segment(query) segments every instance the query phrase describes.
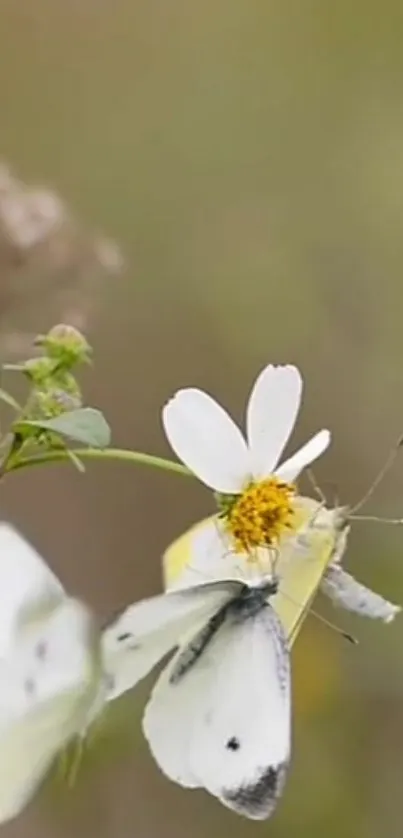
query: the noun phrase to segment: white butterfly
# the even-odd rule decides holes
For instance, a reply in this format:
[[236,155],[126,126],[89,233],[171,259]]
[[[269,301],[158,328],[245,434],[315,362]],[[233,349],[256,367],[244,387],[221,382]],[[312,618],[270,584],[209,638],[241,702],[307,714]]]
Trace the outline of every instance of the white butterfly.
[[278,587],[272,580],[261,580],[254,586],[231,580],[204,584],[155,597],[130,606],[103,634],[104,665],[115,681],[108,699],[115,698],[140,680],[170,651],[177,647],[177,651],[157,681],[143,718],[143,728],[154,757],[165,774],[183,786],[204,788],[228,807],[249,818],[264,819],[270,816],[283,789],[290,753],[290,669],[288,645],[282,624],[268,600]]
[[90,611],[78,600],[67,596],[58,580],[33,548],[8,524],[0,522],[0,824],[16,816],[29,802],[43,780],[55,758],[71,739],[83,732],[99,695],[101,679],[100,638]]

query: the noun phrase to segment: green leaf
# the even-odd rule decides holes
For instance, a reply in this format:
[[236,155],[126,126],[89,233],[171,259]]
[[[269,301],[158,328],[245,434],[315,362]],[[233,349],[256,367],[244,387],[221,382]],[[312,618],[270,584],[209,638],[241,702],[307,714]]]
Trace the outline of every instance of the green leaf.
[[49,419],[37,420],[22,420],[15,423],[12,430],[16,433],[29,434],[30,429],[37,429],[58,434],[92,448],[105,448],[109,445],[111,434],[110,429],[102,413],[98,410],[91,408],[79,408]]
[[0,388],[0,400],[2,401],[14,410],[20,412],[22,408],[14,398],[14,397],[2,388]]

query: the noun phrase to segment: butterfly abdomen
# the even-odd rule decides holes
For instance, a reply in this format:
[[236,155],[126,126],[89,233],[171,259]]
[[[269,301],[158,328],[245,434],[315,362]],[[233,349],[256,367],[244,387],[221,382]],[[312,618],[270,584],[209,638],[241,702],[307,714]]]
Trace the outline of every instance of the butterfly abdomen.
[[277,592],[278,584],[276,580],[253,587],[243,585],[238,595],[223,606],[214,614],[185,647],[179,656],[176,665],[171,673],[170,684],[178,683],[181,679],[196,663],[224,623],[227,618],[232,618],[236,623],[241,623],[255,616],[267,606],[267,597]]
[[179,657],[169,679],[171,684],[175,684],[179,682],[188,671],[193,667],[226,619],[228,608],[227,603],[214,615],[192,639],[185,647]]
[[254,587],[244,586],[238,597],[231,602],[227,607],[227,613],[236,620],[235,622],[243,622],[254,617],[267,606],[267,598],[277,593],[278,587],[277,581],[273,581]]

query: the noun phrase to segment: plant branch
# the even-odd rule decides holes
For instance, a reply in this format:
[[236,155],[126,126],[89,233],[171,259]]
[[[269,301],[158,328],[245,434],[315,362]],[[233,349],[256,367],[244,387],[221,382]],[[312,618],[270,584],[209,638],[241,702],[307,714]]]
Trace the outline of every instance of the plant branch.
[[[194,475],[184,465],[159,457],[141,452],[122,449],[97,449],[93,448],[84,449],[77,448],[72,450],[73,455],[77,456],[81,460],[112,460],[146,466],[190,477]],[[51,450],[39,454],[35,454],[12,461],[5,467],[5,473],[10,473],[30,466],[50,464],[60,462],[70,462],[69,452],[65,450]]]

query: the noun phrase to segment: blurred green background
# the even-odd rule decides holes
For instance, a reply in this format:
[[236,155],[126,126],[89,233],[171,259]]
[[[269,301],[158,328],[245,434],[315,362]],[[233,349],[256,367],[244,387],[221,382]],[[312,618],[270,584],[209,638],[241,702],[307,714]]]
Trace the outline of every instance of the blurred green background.
[[[168,455],[160,424],[160,406],[176,388],[190,384],[207,388],[241,419],[248,388],[265,362],[297,362],[306,377],[306,400],[293,447],[321,426],[334,431],[333,447],[316,469],[321,485],[345,502],[357,501],[403,428],[403,5],[395,0],[327,3],[319,0],[113,0],[3,0],[0,6],[0,74],[1,153],[24,180],[54,187],[84,220],[117,241],[125,256],[125,272],[95,286],[87,331],[95,349],[96,367],[84,375],[88,401],[104,410],[112,426],[114,444]],[[403,690],[402,621],[385,628],[336,613],[336,620],[359,636],[360,646],[350,647],[310,616],[294,651],[294,756],[286,793],[271,822],[248,824],[200,792],[184,791],[163,778],[149,756],[140,732],[141,707],[147,686],[116,704],[86,753],[73,791],[56,778],[22,817],[2,831],[16,838],[127,838],[202,838],[229,830],[234,838],[270,833],[274,838],[334,836],[401,838],[403,826]],[[118,464],[91,464],[84,478],[66,465],[14,475],[2,487],[2,515],[18,525],[49,560],[69,588],[85,597],[105,619],[131,599],[160,590],[160,556],[170,539],[211,510],[211,499],[201,486],[174,477]],[[350,540],[346,566],[393,600],[403,602],[403,531],[383,525],[357,524]],[[2,326],[39,331],[55,323],[54,288],[36,278],[33,294],[27,270],[18,298],[0,312]],[[399,463],[371,503],[370,512],[403,514],[403,463]]]

